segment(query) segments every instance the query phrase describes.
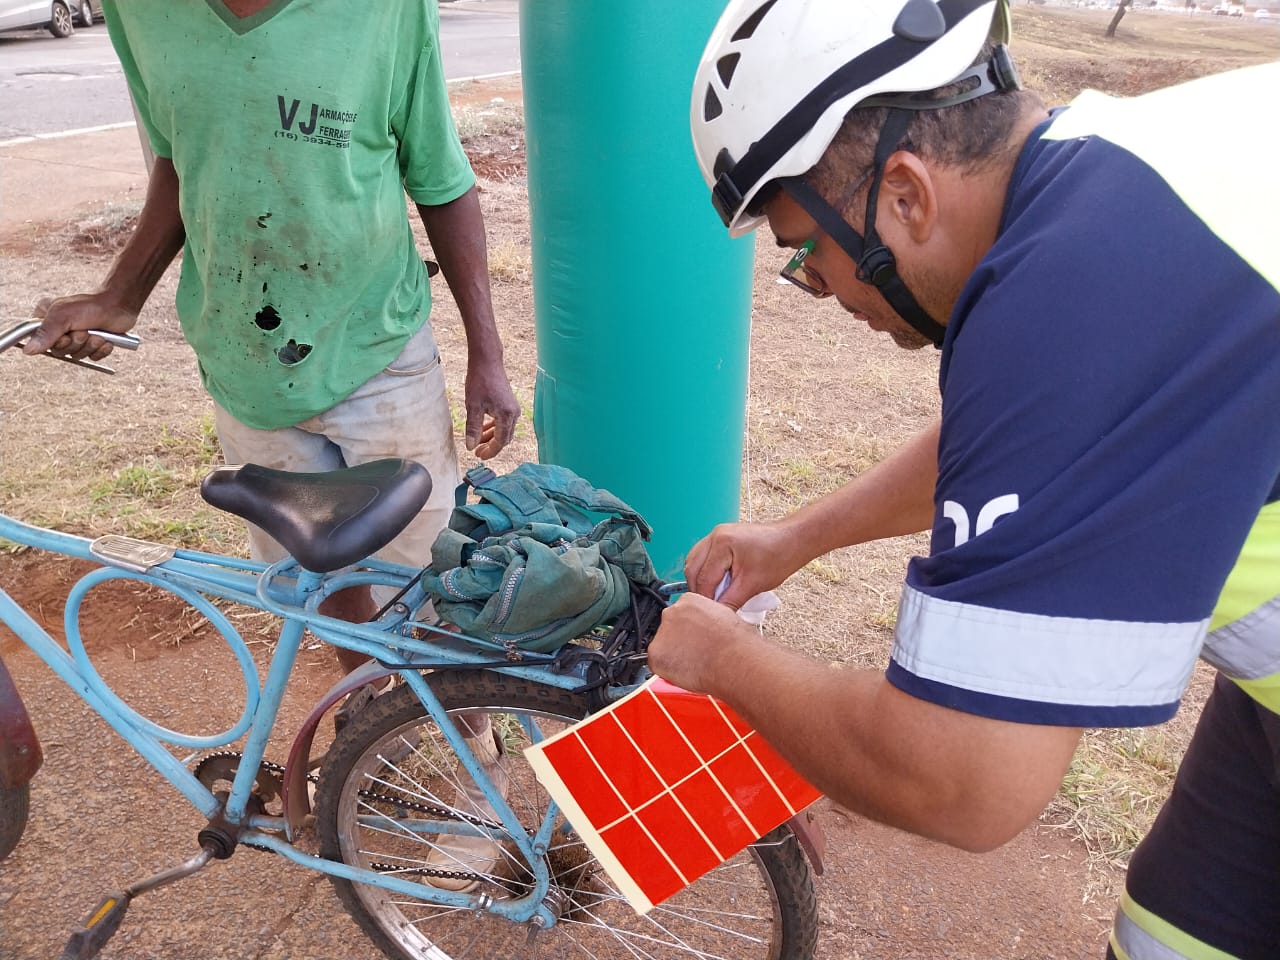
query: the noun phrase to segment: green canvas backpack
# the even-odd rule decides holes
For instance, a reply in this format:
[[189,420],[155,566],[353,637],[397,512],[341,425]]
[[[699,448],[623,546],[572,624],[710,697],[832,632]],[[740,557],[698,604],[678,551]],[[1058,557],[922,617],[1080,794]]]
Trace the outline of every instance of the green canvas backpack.
[[[608,491],[597,489],[565,467],[525,462],[501,477],[484,465],[468,471],[458,488],[455,507],[447,528],[437,536],[423,583],[441,619],[456,625],[465,633],[513,651],[550,652],[604,624],[629,607],[632,586],[651,587],[658,578],[644,544],[652,531],[641,515]],[[474,490],[480,502],[468,502],[468,489]]]

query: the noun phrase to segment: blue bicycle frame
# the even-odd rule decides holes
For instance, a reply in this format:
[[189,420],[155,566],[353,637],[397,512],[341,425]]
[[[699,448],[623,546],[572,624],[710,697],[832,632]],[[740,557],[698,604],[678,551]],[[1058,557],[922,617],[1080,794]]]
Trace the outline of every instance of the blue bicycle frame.
[[[516,718],[505,734],[534,744],[545,739],[543,731],[626,695],[646,676],[643,632],[655,629],[657,611],[685,584],[645,585],[607,639],[550,653],[518,651],[413,619],[428,603],[418,569],[373,559],[350,562],[386,542],[426,498],[430,480],[420,468],[372,515],[351,547],[308,554],[333,531],[315,523],[291,546],[318,574],[289,557],[271,565],[114,536],[90,539],[30,525],[0,514],[0,539],[97,564],[69,591],[64,614],[65,648],[0,587],[0,620],[206,818],[197,856],[107,896],[71,938],[66,956],[94,956],[117,928],[131,897],[195,873],[212,859],[229,857],[239,843],[273,851],[299,865],[369,889],[337,884],[339,896],[366,931],[442,955],[432,940],[413,941],[417,919],[458,919],[467,950],[477,936],[469,918],[487,913],[537,932],[562,924],[566,942],[577,943],[586,956],[602,956],[600,947],[577,942],[585,926],[604,938],[605,951],[631,943],[685,956],[711,956],[693,943],[707,937],[717,956],[724,937],[769,957],[810,955],[817,931],[811,881],[799,844],[821,872],[821,833],[802,812],[774,837],[751,845],[749,856],[726,861],[724,876],[699,887],[691,900],[639,917],[606,909],[623,906],[623,896],[600,879],[583,844],[549,797],[517,812],[489,773],[496,765],[481,762],[448,709]],[[82,604],[93,589],[113,580],[134,581],[169,592],[203,615],[224,638],[245,682],[245,707],[228,729],[207,735],[189,735],[155,723],[118,697],[92,663],[79,628]],[[304,637],[305,632],[371,659],[326,692],[295,735],[283,773],[263,757]],[[332,776],[321,781],[325,859],[294,847],[310,807],[307,785],[312,737],[324,713],[351,692],[394,673],[407,685],[334,742]],[[397,738],[414,752],[403,731],[418,729],[426,713],[432,744],[414,760],[458,789],[469,777],[488,808],[478,817],[436,798],[435,787],[384,796],[377,773],[352,774],[368,755],[398,776],[401,772],[360,737]],[[20,739],[0,744],[0,788],[24,790],[39,761],[39,746],[20,701],[0,669],[0,741],[18,724]],[[445,848],[430,838],[449,834],[490,840],[510,861],[504,875],[454,890],[434,879],[466,882],[478,874],[436,866],[430,858]],[[220,608],[222,601],[268,612],[283,622],[263,678],[244,639]],[[405,870],[358,847],[348,856],[348,833],[377,834],[390,819],[378,805],[394,809],[393,836],[425,840],[432,852]],[[349,587],[392,586],[398,594],[371,623],[350,623],[321,614],[324,601]],[[442,679],[451,667],[527,680],[508,705],[479,677]],[[234,764],[190,764],[200,754],[244,742]],[[0,351],[17,344],[41,325],[32,319],[0,333]],[[225,507],[241,516],[286,502],[261,497],[243,513],[233,498]],[[430,906],[430,917],[402,913],[398,899]],[[125,349],[137,348],[133,337],[89,331]],[[543,690],[529,691],[528,684],[561,691],[542,709]],[[278,793],[282,813],[265,812]],[[106,372],[101,364],[56,357]],[[20,793],[20,827],[25,823],[25,793]],[[180,760],[171,748],[193,751]],[[377,888],[375,907],[364,901]]]
[[[483,900],[483,908],[519,923],[541,916],[549,926],[556,918],[542,903],[551,882],[545,858],[559,814],[553,802],[532,838],[519,825],[421,673],[433,667],[474,665],[570,690],[581,686],[581,677],[551,672],[544,664],[494,666],[494,654],[455,634],[409,619],[408,613],[427,601],[413,569],[371,558],[354,571],[322,575],[303,570],[290,558],[270,565],[194,551],[178,550],[151,566],[115,564],[97,545],[122,538],[89,539],[32,526],[0,514],[0,537],[34,548],[101,564],[82,578],[69,593],[64,618],[67,649],[63,649],[15,600],[0,588],[0,619],[202,814],[241,829],[240,842],[268,849],[308,868],[434,903],[473,908],[481,904],[478,895],[439,889],[381,873],[315,857],[291,846],[296,831],[287,818],[250,811],[251,792],[305,629],[329,643],[360,652],[396,669],[433,717],[467,773],[482,787],[534,876],[530,894],[516,900]],[[246,704],[237,722],[222,732],[197,737],[163,727],[138,713],[113,692],[94,667],[84,647],[78,620],[80,605],[93,587],[116,578],[151,584],[176,595],[204,615],[227,642],[245,678]],[[325,598],[350,586],[384,584],[407,590],[390,613],[375,624],[352,624],[316,612]],[[280,635],[261,686],[256,666],[243,638],[210,596],[270,612],[284,620]],[[225,804],[164,747],[168,744],[200,751],[227,746],[247,736],[239,766]],[[483,828],[451,821],[411,821],[408,828],[425,833],[473,833]],[[159,545],[130,540],[130,546],[171,553]],[[542,739],[537,728],[525,730],[533,742]],[[409,635],[425,632],[432,640]]]

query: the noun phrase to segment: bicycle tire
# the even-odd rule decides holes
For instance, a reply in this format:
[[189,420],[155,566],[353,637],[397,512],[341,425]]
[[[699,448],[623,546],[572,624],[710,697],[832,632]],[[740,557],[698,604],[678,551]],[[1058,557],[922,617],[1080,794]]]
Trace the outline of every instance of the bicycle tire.
[[[413,901],[369,885],[331,877],[342,905],[380,950],[398,960],[449,960],[631,956],[739,960],[811,960],[817,940],[816,900],[809,866],[795,837],[785,825],[642,917],[629,906],[574,833],[560,833],[548,856],[557,885],[568,897],[558,924],[530,938],[531,928],[493,915]],[[322,856],[354,866],[394,868],[409,877],[434,845],[431,838],[396,828],[397,811],[389,792],[408,802],[450,806],[457,762],[421,703],[405,685],[377,698],[345,727],[328,754],[317,789],[317,826]],[[522,756],[527,737],[518,720],[535,719],[544,737],[587,715],[586,698],[567,691],[480,670],[429,674],[427,679],[447,711],[484,710],[503,738],[511,787],[507,798],[521,823],[532,830],[543,818],[548,798]],[[512,846],[506,863],[485,879],[484,890],[495,897],[518,895],[520,867]]]
[[6,858],[14,849],[23,835],[28,820],[29,810],[29,784],[11,788],[0,787],[0,860]]

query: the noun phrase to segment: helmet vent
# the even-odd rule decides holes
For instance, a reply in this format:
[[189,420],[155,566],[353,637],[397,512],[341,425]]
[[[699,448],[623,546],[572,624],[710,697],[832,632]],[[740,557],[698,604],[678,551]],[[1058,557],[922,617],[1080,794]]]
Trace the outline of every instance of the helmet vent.
[[716,63],[717,72],[724,87],[728,88],[737,65],[740,59],[740,54],[736,53],[732,53],[720,58]]
[[721,115],[723,111],[722,105],[713,88],[708,84],[706,95],[704,102],[704,111],[703,116],[704,122],[712,121]]
[[767,0],[751,14],[731,37],[731,41],[739,41],[750,38],[764,17],[776,2],[776,0]]

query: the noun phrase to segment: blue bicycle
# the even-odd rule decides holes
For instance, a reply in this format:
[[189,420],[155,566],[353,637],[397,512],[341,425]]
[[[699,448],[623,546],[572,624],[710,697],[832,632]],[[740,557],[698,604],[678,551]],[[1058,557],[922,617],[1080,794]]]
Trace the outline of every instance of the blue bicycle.
[[[680,585],[634,594],[630,610],[552,654],[513,651],[417,617],[429,604],[417,570],[367,558],[391,540],[426,501],[431,479],[416,463],[388,460],[325,474],[290,474],[251,466],[217,469],[203,483],[205,499],[267,529],[292,555],[270,565],[112,535],[90,540],[0,516],[0,537],[25,546],[97,563],[69,592],[65,649],[1,588],[0,619],[203,815],[195,856],[106,897],[71,936],[63,959],[94,957],[119,926],[131,900],[233,855],[241,845],[264,849],[330,877],[345,908],[386,956],[408,960],[542,956],[799,960],[812,957],[816,941],[816,907],[809,861],[814,852],[804,817],[781,827],[643,917],[635,914],[533,776],[522,751],[624,695],[646,678],[645,651],[664,606]],[[176,595],[208,619],[235,655],[245,682],[245,705],[237,722],[220,733],[194,736],[160,726],[131,708],[104,681],[87,655],[78,624],[79,607],[95,586],[120,579],[150,584]],[[269,762],[264,754],[304,633],[373,658],[328,691],[295,735],[285,764]],[[0,661],[0,859],[17,845],[28,817],[29,782],[41,763],[39,742],[14,684]],[[283,622],[264,679],[219,601],[268,611]],[[318,613],[324,599],[350,586],[393,586],[397,594],[370,623],[350,624]],[[350,718],[319,762],[312,759],[312,741],[321,718],[352,693],[385,684],[391,687]],[[460,839],[487,841],[497,854],[483,870],[451,854]],[[37,324],[28,321],[0,334],[0,352],[25,340]],[[294,845],[310,829],[319,837],[319,859]],[[485,742],[478,746],[466,719],[487,714]],[[189,765],[178,761],[166,744],[202,754]]]

